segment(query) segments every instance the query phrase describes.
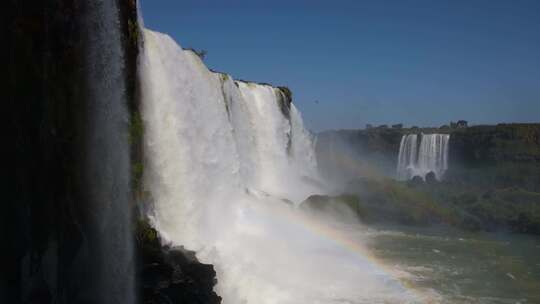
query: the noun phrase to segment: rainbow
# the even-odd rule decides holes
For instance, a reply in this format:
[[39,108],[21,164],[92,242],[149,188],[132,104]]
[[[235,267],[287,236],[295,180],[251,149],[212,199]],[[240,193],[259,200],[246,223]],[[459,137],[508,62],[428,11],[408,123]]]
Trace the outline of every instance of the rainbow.
[[432,304],[439,303],[440,299],[432,294],[428,294],[419,290],[409,282],[402,279],[404,275],[399,273],[396,269],[389,266],[375,256],[365,247],[359,242],[348,237],[339,229],[331,226],[309,214],[298,209],[284,208],[270,208],[277,215],[291,223],[295,224],[300,228],[339,247],[344,249],[360,260],[365,261],[378,269],[395,282],[412,296],[412,303],[423,303]]

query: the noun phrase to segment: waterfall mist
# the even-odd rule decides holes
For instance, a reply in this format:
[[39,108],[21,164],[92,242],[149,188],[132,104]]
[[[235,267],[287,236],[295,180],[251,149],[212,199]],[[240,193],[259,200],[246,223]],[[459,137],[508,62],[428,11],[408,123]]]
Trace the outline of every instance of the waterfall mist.
[[96,303],[135,303],[134,260],[131,220],[130,189],[130,161],[129,157],[127,96],[123,60],[124,52],[122,48],[119,21],[119,11],[116,1],[99,1],[87,3],[88,16],[83,21],[87,46],[87,55],[85,59],[85,66],[87,73],[87,101],[85,120],[86,130],[84,154],[86,199],[90,224],[88,253],[93,259],[97,259],[94,271],[97,293],[88,297],[95,297]]
[[197,251],[197,258],[203,262],[214,264],[218,278],[217,292],[223,297],[224,303],[406,303],[415,297],[361,249],[361,244],[346,241],[345,233],[337,228],[319,222],[294,207],[310,194],[324,192],[319,186],[311,136],[305,129],[299,112],[287,99],[283,91],[267,85],[234,81],[230,76],[209,71],[197,55],[180,47],[169,36],[144,30],[145,47],[141,67],[146,160],[145,187],[151,192],[154,207],[151,219],[165,241]]

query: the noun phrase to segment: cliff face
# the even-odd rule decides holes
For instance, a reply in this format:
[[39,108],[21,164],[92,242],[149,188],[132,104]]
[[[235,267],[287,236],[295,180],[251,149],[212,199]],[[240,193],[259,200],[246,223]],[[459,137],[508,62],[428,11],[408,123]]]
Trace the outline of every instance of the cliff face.
[[157,236],[150,238],[141,237],[141,226],[145,236],[152,230],[142,219],[138,220],[131,216],[141,205],[144,197],[141,185],[143,170],[142,159],[143,127],[140,112],[140,93],[138,61],[141,38],[136,0],[96,1],[10,1],[6,3],[5,27],[6,53],[1,93],[8,125],[5,168],[7,177],[4,189],[5,196],[0,215],[0,303],[135,303],[138,295],[140,303],[168,303],[172,300],[189,303],[217,303],[221,300],[212,290],[216,280],[213,266],[199,263],[192,253],[174,249],[163,250]]
[[[94,121],[90,114],[95,104],[89,93],[91,85],[88,69],[89,47],[100,25],[86,17],[94,13],[91,2],[63,0],[59,1],[6,1],[6,56],[4,60],[2,99],[7,103],[8,140],[6,168],[8,178],[0,223],[2,233],[0,303],[89,303],[104,302],[98,290],[100,286],[98,271],[102,256],[96,253],[96,214],[101,214],[93,202],[88,177],[91,171],[87,168],[89,135]],[[136,77],[136,58],[138,49],[129,44],[133,37],[127,26],[121,26],[122,54],[125,79],[119,79],[129,100],[135,100],[135,86],[131,84]],[[125,22],[136,22],[136,1],[118,1],[119,14]]]
[[[470,174],[478,177],[475,183],[487,177],[490,183],[496,183],[501,186],[508,186],[524,184],[528,189],[537,189],[532,184],[539,179],[540,173],[535,173],[540,165],[540,124],[501,124],[494,126],[477,126],[465,128],[443,129],[427,128],[419,129],[377,128],[362,130],[350,130],[328,131],[323,132],[318,135],[316,149],[319,166],[323,173],[331,176],[342,175],[348,176],[381,175],[394,178],[401,138],[404,134],[437,133],[451,134],[449,144],[449,169],[447,177],[456,180],[468,180],[472,182]],[[351,170],[355,166],[359,170]],[[530,181],[525,180],[530,177]]]
[[[330,131],[319,134],[316,149],[319,168],[326,177],[337,182],[337,192],[356,195],[352,208],[363,222],[386,222],[415,225],[446,224],[466,229],[495,231],[499,230],[540,234],[540,124],[500,124],[495,126],[480,126],[450,129],[377,129],[346,131]],[[424,181],[418,177],[406,182],[395,181],[396,165],[401,137],[405,134],[416,134],[421,133],[450,133],[448,161],[448,168],[441,183],[436,181],[434,175]],[[322,198],[327,203],[351,204],[351,198],[331,197]],[[307,204],[321,204],[321,198],[313,202],[313,197]]]
[[[88,257],[82,259],[87,261],[58,271],[56,280],[45,277],[45,272],[56,273],[56,260],[67,265],[75,263],[75,258],[83,245],[87,219],[84,212],[81,158],[84,134],[81,112],[76,109],[84,107],[84,76],[78,67],[83,67],[84,49],[81,34],[81,25],[77,17],[81,15],[83,10],[75,1],[41,1],[8,1],[8,34],[7,39],[8,55],[4,63],[7,68],[3,100],[7,101],[11,144],[8,148],[8,178],[7,195],[2,213],[2,253],[8,256],[1,261],[3,279],[0,283],[0,303],[20,303],[28,301],[49,302],[58,297],[60,303],[67,303],[78,298],[76,288],[69,283],[74,277],[74,272],[87,272],[90,261]],[[60,290],[65,296],[55,295],[56,290]],[[88,282],[81,281],[91,289]]]
[[540,162],[540,124],[501,124],[494,126],[476,126],[463,129],[459,129],[452,133],[450,141],[450,156],[454,164],[461,164],[468,167],[494,165],[506,162],[521,163],[536,163]]
[[450,137],[449,168],[446,177],[449,181],[473,185],[479,187],[501,188],[518,187],[531,191],[540,192],[540,124],[501,124],[494,126],[482,126],[472,127],[454,132]]

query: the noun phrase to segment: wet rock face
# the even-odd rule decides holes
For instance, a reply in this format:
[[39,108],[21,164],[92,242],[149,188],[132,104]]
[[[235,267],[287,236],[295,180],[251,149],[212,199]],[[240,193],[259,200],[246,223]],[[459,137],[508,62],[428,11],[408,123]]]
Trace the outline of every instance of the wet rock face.
[[194,260],[188,258],[189,253],[187,253],[181,249],[166,249],[161,256],[149,264],[143,265],[141,286],[142,284],[142,304],[159,303],[214,304],[221,303],[221,298],[213,291],[213,287],[216,283],[216,273],[211,265],[199,263],[196,259]]
[[425,177],[425,182],[428,184],[434,184],[438,182],[436,175],[433,171],[430,171]]
[[80,199],[83,192],[80,175],[83,131],[79,109],[83,107],[85,100],[81,93],[84,88],[83,75],[78,67],[82,66],[83,48],[77,16],[82,13],[81,7],[74,1],[7,1],[7,58],[3,58],[6,69],[2,100],[6,101],[8,120],[8,161],[6,165],[9,178],[0,222],[3,244],[0,251],[7,256],[0,261],[4,281],[0,279],[0,289],[5,288],[0,294],[0,303],[20,303],[30,301],[38,303],[49,303],[53,298],[60,303],[66,303],[77,298],[78,288],[69,283],[74,277],[74,272],[84,272],[83,262],[73,267],[77,255],[84,260],[83,254],[78,255],[83,245],[86,219]]
[[[1,258],[0,263],[0,303],[96,303],[94,268],[98,261],[87,242],[95,242],[91,220],[92,207],[86,198],[87,186],[84,181],[85,141],[87,130],[84,110],[90,102],[86,94],[88,79],[84,68],[87,49],[86,37],[93,29],[83,27],[82,21],[87,12],[87,2],[72,0],[21,1],[9,0],[4,4],[5,42],[6,57],[2,58],[4,70],[0,96],[7,106],[5,112],[8,129],[7,160],[5,166],[8,178],[5,188],[5,198],[0,215]],[[118,0],[120,10],[133,12],[135,1]],[[136,78],[134,65],[127,65],[126,82]],[[125,61],[136,62],[136,48],[125,52]],[[134,86],[127,86],[129,96],[134,96]],[[123,29],[123,36],[127,38],[128,26]],[[131,46],[125,43],[124,50]]]
[[213,287],[217,283],[215,270],[212,265],[203,264],[198,261],[194,253],[181,248],[162,247],[157,232],[145,220],[140,220],[137,225],[137,251],[139,255],[137,266],[138,270],[140,295],[141,303],[148,304],[184,303],[189,304],[216,304],[221,303],[221,298],[213,291]]
[[292,93],[288,87],[278,87],[276,93],[279,94],[278,99],[280,109],[284,116],[288,119],[290,119],[290,112],[292,100]]

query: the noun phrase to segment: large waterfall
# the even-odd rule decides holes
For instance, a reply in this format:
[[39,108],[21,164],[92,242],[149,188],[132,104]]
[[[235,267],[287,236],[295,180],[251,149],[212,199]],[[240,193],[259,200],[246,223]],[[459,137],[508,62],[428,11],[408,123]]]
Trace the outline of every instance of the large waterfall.
[[235,81],[229,75],[210,72],[194,52],[182,49],[167,35],[144,30],[145,47],[141,67],[145,132],[145,156],[147,160],[145,183],[153,198],[152,222],[166,241],[197,251],[197,257],[203,262],[214,264],[218,278],[217,291],[226,303],[379,303],[393,301],[400,303],[413,295],[362,250],[362,246],[346,238],[339,231],[307,217],[293,207],[310,194],[321,192],[312,181],[318,179],[311,135],[305,130],[300,113],[290,101],[286,91],[266,85]]
[[429,172],[433,172],[438,180],[442,179],[444,174],[448,168],[448,145],[450,134],[422,134],[420,144],[418,147],[418,134],[407,134],[402,137],[399,150],[397,170],[397,175],[398,179],[405,180],[410,179],[415,176],[425,177]]

